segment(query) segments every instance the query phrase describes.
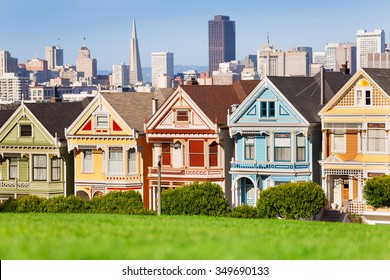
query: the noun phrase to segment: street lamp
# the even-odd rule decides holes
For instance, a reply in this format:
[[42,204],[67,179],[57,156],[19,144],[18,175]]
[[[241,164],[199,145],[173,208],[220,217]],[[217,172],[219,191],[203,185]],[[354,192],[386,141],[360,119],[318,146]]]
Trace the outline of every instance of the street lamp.
[[163,152],[165,152],[166,149],[173,147],[175,149],[179,149],[181,146],[181,142],[179,141],[177,141],[173,144],[172,144],[164,149],[165,150],[161,150],[160,154],[158,157],[158,191],[157,195],[158,203],[158,216],[161,216],[161,156]]

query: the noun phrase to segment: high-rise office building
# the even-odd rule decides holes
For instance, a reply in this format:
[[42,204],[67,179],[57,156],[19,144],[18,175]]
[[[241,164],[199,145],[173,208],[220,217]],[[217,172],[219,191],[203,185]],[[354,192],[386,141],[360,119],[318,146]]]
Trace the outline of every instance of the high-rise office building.
[[170,52],[165,51],[163,52],[153,52],[151,56],[152,72],[152,85],[155,86],[157,85],[158,78],[165,75],[173,79],[174,77],[174,54]]
[[356,47],[357,47],[356,51],[357,59],[357,71],[361,68],[368,67],[368,62],[367,53],[385,53],[385,33],[383,29],[375,29],[374,32],[368,32],[363,29],[357,30],[357,43]]
[[324,66],[325,62],[325,52],[313,52],[313,62],[311,63],[318,64],[323,64]]
[[0,101],[9,101],[26,100],[28,97],[28,87],[29,79],[25,77],[19,77],[14,73],[4,73],[0,78]]
[[112,74],[112,85],[115,87],[121,87],[129,85],[129,66],[123,63],[118,65],[113,65]]
[[210,72],[218,70],[219,66],[219,63],[235,60],[235,54],[236,50],[235,45],[235,21],[230,21],[229,16],[216,15],[218,16],[214,16],[214,20],[209,20],[208,24],[209,36],[209,70]]
[[17,73],[18,71],[18,59],[12,57],[10,52],[6,51],[0,51],[0,77],[4,75],[6,73]]
[[139,52],[137,35],[136,31],[136,27],[134,18],[133,17],[132,28],[132,33],[130,41],[130,47],[129,68],[129,75],[130,83],[133,84],[143,80],[141,64]]
[[249,54],[245,56],[242,64],[247,68],[253,68],[257,70],[257,55],[255,54]]
[[96,59],[91,57],[90,55],[90,51],[86,46],[82,46],[79,50],[78,56],[76,64],[76,68],[78,72],[82,72],[84,73],[84,77],[92,82],[97,76],[97,63]]
[[338,43],[327,43],[325,47],[325,63],[324,68],[329,71],[338,71],[336,68],[336,49],[341,45]]
[[48,68],[51,69],[55,69],[56,67],[64,65],[63,50],[64,49],[61,49],[59,45],[57,46],[45,46],[45,59],[48,63]]
[[307,52],[308,54],[309,64],[312,64],[313,62],[313,52],[312,47],[304,46],[297,47],[297,49],[299,52]]

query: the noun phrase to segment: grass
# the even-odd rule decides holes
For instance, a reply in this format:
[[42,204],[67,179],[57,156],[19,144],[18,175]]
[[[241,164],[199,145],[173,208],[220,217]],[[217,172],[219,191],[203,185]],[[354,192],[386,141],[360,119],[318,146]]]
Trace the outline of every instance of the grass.
[[136,216],[105,214],[28,214],[0,213],[0,259],[4,259],[87,260],[155,259],[164,260],[176,259],[188,260],[241,259],[297,260],[327,260],[352,259],[373,260],[390,259],[389,226],[296,221],[222,218],[187,216]]

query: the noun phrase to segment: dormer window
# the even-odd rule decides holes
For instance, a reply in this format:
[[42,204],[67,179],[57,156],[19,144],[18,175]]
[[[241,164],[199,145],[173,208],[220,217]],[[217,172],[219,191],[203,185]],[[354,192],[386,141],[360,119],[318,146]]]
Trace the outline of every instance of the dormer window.
[[188,122],[189,120],[189,114],[188,110],[186,110],[180,109],[182,110],[177,110],[176,113],[176,121],[179,122]]
[[32,135],[32,126],[30,125],[20,125],[20,136],[23,137],[31,137]]
[[359,80],[355,87],[355,105],[358,106],[371,106],[372,104],[372,88],[366,79],[362,79],[360,80]]

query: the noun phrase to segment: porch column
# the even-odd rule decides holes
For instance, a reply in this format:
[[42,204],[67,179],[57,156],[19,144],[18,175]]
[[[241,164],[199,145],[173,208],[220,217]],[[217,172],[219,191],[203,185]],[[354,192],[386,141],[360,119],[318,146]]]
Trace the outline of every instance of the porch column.
[[353,183],[354,181],[352,176],[348,176],[348,180],[349,184],[348,186],[349,192],[349,200],[353,200]]
[[50,178],[51,180],[50,175],[51,175],[50,172],[51,168],[50,163],[50,159],[51,159],[49,155],[49,154],[46,155],[47,159],[47,178],[46,182],[50,182]]
[[236,207],[235,196],[236,198],[235,189],[235,184],[237,183],[232,183],[231,187],[232,199],[232,207],[234,208]]

